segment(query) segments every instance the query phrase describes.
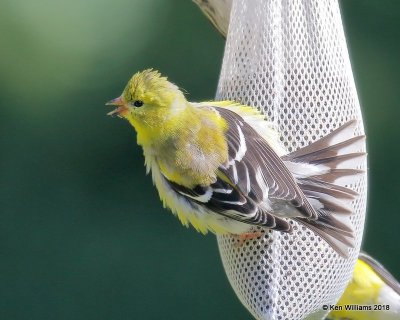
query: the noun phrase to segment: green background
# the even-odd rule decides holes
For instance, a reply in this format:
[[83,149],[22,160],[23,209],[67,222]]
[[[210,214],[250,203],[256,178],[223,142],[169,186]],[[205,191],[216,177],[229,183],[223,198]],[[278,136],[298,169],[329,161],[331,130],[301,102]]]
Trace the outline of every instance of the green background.
[[[230,288],[222,268],[214,236],[203,236],[181,226],[175,218],[162,208],[150,178],[145,176],[141,151],[136,145],[134,132],[124,121],[107,117],[104,102],[119,95],[129,77],[138,70],[150,67],[157,68],[190,93],[190,100],[210,99],[214,96],[225,43],[191,1],[166,0],[89,0],[53,1],[1,0],[0,7],[0,250],[0,319],[244,319],[251,319]],[[341,3],[349,47],[368,136],[370,189],[367,225],[363,248],[377,258],[400,279],[399,235],[400,153],[399,147],[400,1],[345,0]]]

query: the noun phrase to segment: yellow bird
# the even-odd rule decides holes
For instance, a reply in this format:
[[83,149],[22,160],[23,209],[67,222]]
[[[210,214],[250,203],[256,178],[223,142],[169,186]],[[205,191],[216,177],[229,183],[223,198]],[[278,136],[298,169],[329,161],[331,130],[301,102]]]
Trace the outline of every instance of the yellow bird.
[[231,101],[210,101],[198,103],[188,102],[180,89],[157,72],[150,69],[134,74],[120,96],[106,104],[118,107],[110,115],[116,114],[127,120],[137,130],[137,141],[143,148],[147,170],[152,172],[152,177],[163,203],[187,226],[191,223],[199,232],[227,233],[237,235],[242,239],[260,236],[252,227],[259,226],[283,232],[292,232],[291,219],[301,223],[319,235],[343,256],[347,256],[349,247],[353,246],[353,232],[349,217],[352,212],[349,202],[356,198],[357,193],[343,185],[353,182],[361,171],[356,169],[366,154],[360,151],[365,136],[354,136],[356,121],[350,121],[321,139],[297,151],[286,154],[280,144],[278,135],[272,127],[256,109]]
[[330,312],[327,319],[332,320],[389,320],[400,319],[400,283],[377,261],[365,253],[361,253],[355,267],[352,278],[345,291],[335,307],[331,307],[336,310]]

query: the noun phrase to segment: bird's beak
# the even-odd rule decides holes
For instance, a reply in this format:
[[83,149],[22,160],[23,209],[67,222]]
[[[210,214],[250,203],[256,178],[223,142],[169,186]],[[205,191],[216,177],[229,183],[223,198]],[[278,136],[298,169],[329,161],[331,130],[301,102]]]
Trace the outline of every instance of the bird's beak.
[[120,97],[116,98],[107,102],[106,105],[117,106],[117,108],[106,114],[111,116],[115,114],[122,116],[127,110],[128,112],[128,108],[125,102],[122,98],[123,97]]

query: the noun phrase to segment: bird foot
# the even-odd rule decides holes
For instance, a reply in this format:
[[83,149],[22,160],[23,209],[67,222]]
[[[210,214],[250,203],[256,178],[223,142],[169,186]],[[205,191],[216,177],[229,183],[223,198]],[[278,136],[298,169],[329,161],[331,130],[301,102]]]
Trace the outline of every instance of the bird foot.
[[256,232],[249,232],[240,234],[234,236],[236,237],[238,241],[234,245],[238,248],[242,247],[244,243],[248,240],[252,240],[258,238],[259,238],[262,236],[262,232],[258,231],[254,231]]

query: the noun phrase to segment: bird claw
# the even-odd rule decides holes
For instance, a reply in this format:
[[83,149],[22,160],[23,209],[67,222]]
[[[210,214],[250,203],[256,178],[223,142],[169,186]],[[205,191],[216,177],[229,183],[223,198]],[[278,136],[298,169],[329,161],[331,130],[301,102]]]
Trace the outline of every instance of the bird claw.
[[262,236],[262,232],[260,231],[253,231],[255,232],[250,232],[244,233],[237,235],[233,235],[236,237],[237,241],[235,244],[235,247],[238,248],[242,247],[247,240],[253,240],[261,237]]

